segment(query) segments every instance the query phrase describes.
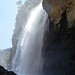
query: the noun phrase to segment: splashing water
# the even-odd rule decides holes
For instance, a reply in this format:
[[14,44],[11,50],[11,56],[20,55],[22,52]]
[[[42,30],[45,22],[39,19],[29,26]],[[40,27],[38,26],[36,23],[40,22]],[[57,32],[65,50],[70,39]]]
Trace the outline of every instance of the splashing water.
[[42,74],[40,73],[42,69],[43,61],[41,55],[42,50],[43,40],[44,29],[47,17],[47,15],[45,11],[44,11],[42,7],[42,3],[38,5],[31,13],[28,21],[26,25],[25,26],[24,30],[23,30],[20,39],[19,37],[19,41],[17,47],[16,53],[12,62],[12,70],[19,75],[38,75]]

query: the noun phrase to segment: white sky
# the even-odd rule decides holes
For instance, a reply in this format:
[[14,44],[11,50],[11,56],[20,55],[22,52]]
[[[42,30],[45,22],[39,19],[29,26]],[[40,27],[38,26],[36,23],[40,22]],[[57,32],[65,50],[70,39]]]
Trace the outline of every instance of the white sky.
[[[3,49],[12,47],[12,45],[11,41],[14,28],[15,24],[15,20],[18,8],[17,7],[16,2],[19,0],[1,0],[0,3],[0,49]],[[22,0],[23,2],[25,1],[23,0]]]

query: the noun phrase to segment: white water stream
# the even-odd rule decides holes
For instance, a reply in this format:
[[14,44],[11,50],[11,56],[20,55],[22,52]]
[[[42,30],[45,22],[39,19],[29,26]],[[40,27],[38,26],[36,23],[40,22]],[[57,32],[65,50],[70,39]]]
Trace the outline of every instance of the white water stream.
[[31,13],[28,21],[24,28],[24,30],[23,30],[21,35],[19,39],[18,46],[17,44],[17,49],[13,60],[12,63],[13,63],[12,65],[12,69],[16,74],[21,75],[40,75],[41,73],[43,62],[41,55],[42,50],[43,40],[44,29],[47,17],[47,15],[45,11],[44,11],[42,7],[42,3],[40,4],[36,7],[34,9]]

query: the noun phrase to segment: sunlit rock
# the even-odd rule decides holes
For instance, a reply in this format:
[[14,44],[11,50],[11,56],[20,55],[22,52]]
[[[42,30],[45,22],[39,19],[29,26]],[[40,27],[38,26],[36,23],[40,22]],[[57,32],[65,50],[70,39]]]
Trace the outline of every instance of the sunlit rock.
[[[69,24],[69,27],[71,27],[73,20],[74,22],[75,17],[74,12],[75,14],[75,0],[43,0],[43,6],[46,11],[50,17],[53,22],[54,20],[54,23],[58,23],[61,18],[61,14],[66,10],[68,20]],[[46,7],[46,5],[47,5],[47,6]]]

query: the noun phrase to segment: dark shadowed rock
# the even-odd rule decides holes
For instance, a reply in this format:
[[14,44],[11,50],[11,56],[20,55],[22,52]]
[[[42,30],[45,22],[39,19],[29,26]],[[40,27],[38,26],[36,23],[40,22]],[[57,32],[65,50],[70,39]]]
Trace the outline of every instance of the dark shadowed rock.
[[52,22],[50,21],[49,27],[49,31],[46,32],[44,38],[43,52],[44,64],[43,70],[44,74],[45,75],[75,75],[75,22],[73,23],[71,28],[68,28],[68,22],[65,11],[64,12],[63,14],[62,12],[61,18],[58,24],[56,25]]
[[3,68],[5,67],[0,66],[0,75],[16,75],[13,71],[9,71],[5,69]]

